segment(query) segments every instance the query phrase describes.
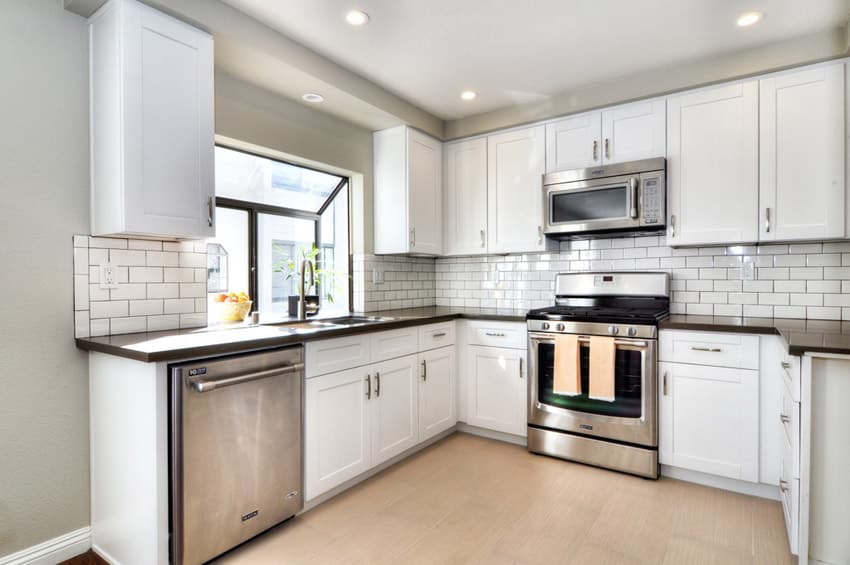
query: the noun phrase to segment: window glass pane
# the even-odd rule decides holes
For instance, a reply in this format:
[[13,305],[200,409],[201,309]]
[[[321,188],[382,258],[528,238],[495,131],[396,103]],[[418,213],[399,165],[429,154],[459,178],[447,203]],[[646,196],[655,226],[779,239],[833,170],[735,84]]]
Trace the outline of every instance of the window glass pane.
[[[313,220],[259,213],[258,218],[257,233],[258,277],[260,306],[262,314],[273,313],[286,315],[288,311],[288,296],[298,296],[297,286],[299,278],[300,262],[304,251],[309,252],[314,245],[316,224]],[[316,294],[314,289],[307,294]]]
[[[208,297],[211,305],[213,297],[220,292],[249,292],[249,215],[247,211],[216,207],[216,236],[208,240],[208,266],[207,271]],[[210,322],[214,323],[215,308],[211,306],[208,311],[210,315]]]
[[321,281],[322,286],[321,299],[322,311],[335,313],[341,315],[347,314],[349,310],[349,287],[350,283],[348,251],[349,247],[348,234],[348,187],[346,186],[338,194],[322,215],[320,223],[321,229],[320,235],[321,251],[319,258],[320,269],[324,272]]
[[217,146],[215,152],[216,195],[246,201],[312,212],[318,211],[342,179],[341,177]]

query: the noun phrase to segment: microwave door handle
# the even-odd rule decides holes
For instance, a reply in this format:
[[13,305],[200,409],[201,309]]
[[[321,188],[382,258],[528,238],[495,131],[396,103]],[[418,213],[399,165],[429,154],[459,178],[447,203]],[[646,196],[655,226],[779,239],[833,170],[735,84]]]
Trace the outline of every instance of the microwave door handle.
[[634,219],[638,218],[638,177],[632,177],[629,181],[630,189],[630,217]]

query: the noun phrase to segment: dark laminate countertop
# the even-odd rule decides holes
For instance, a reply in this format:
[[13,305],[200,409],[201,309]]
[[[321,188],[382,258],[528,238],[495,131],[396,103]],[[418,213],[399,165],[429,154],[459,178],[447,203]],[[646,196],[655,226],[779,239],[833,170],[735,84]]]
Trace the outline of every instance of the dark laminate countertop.
[[289,330],[285,327],[286,319],[281,319],[279,325],[262,323],[258,325],[215,326],[181,330],[117,335],[76,339],[77,347],[90,351],[96,351],[146,362],[173,361],[235,353],[369,332],[387,330],[463,318],[469,319],[525,322],[526,311],[471,308],[425,307],[400,310],[373,312],[362,315],[396,318],[390,321],[370,323],[358,326],[327,328],[302,332]]
[[807,352],[818,352],[850,355],[850,322],[803,319],[735,317],[684,315],[672,315],[659,324],[660,329],[680,329],[687,330],[733,332],[756,334],[779,335],[785,340],[789,355],[801,355]]

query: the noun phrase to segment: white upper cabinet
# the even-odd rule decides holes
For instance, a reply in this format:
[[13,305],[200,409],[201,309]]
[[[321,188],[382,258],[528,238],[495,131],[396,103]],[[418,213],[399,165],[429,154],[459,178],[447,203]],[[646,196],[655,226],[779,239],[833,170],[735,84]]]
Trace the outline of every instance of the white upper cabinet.
[[488,150],[488,198],[488,252],[494,253],[530,252],[546,250],[546,240],[543,234],[543,202],[542,179],[545,157],[545,130],[543,125],[490,136],[487,138]]
[[758,198],[759,194],[758,137],[758,84],[756,80],[671,96],[667,102],[667,125],[668,245],[708,245],[753,242],[758,240]]
[[845,105],[844,63],[806,69],[768,77],[759,81],[760,107],[760,223],[759,239],[763,241],[842,238],[845,234]]
[[601,117],[602,139],[601,144],[601,155],[603,164],[617,163],[665,156],[666,152],[666,106],[664,98],[642,102],[602,110]]
[[405,126],[374,132],[374,233],[376,254],[399,254],[404,253],[430,255],[440,255],[442,251],[442,142]]
[[666,152],[665,99],[655,99],[570,117],[547,124],[546,129],[546,172],[553,172],[664,156]]
[[446,144],[445,153],[444,251],[446,255],[474,255],[487,253],[487,138],[480,138],[462,142]]
[[174,238],[202,238],[214,235],[214,124],[213,41],[210,35],[134,0],[111,0],[90,19],[91,89],[91,190],[92,208],[91,230],[94,235],[137,235]]
[[576,116],[572,116],[546,125],[546,172],[550,172],[591,167],[602,162],[600,143],[602,118],[600,112],[594,112]]

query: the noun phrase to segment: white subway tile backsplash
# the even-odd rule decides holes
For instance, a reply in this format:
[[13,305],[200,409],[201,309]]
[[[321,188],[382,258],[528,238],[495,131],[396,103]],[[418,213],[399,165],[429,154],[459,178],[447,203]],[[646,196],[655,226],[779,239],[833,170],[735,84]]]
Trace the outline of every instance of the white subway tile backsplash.
[[207,261],[206,253],[193,253],[179,253],[179,267],[203,268],[206,267]]
[[[73,242],[74,270],[75,336],[83,337],[206,326],[207,322],[206,263],[206,242],[167,242],[152,240],[75,236]],[[101,264],[111,263],[115,269],[117,289],[101,289],[99,284]],[[180,267],[182,253],[187,258],[183,261],[191,265]]]

